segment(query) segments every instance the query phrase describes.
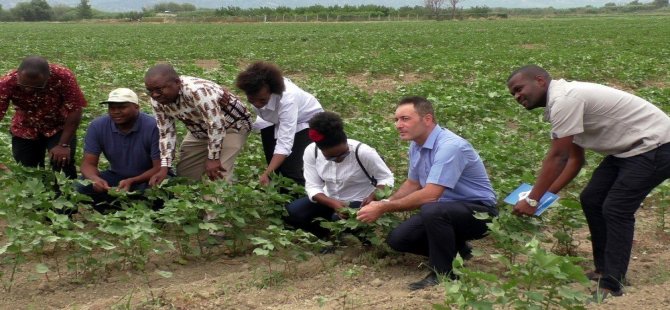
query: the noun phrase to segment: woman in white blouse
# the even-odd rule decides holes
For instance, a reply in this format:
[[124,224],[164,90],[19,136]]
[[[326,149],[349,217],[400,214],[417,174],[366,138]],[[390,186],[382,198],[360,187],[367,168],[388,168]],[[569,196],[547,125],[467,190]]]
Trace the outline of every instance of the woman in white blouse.
[[376,188],[392,187],[394,183],[393,175],[376,150],[367,145],[352,139],[348,139],[343,129],[342,119],[334,112],[322,112],[315,115],[309,122],[309,138],[315,142],[306,147],[303,157],[305,185],[307,196],[294,201],[287,206],[288,216],[285,220],[293,226],[310,232],[320,237],[328,236],[328,231],[313,220],[318,218],[331,219],[337,219],[337,210],[344,207],[358,208],[374,200]]
[[256,128],[265,127],[260,130],[265,155],[268,166],[260,176],[258,181],[263,185],[267,185],[270,181],[269,176],[274,172],[294,180],[298,184],[304,185],[302,156],[305,148],[310,142],[307,132],[309,120],[316,114],[324,110],[315,97],[298,87],[287,78],[283,77],[279,68],[274,64],[263,62],[255,62],[237,76],[236,86],[245,92],[249,102],[252,104],[257,115]]

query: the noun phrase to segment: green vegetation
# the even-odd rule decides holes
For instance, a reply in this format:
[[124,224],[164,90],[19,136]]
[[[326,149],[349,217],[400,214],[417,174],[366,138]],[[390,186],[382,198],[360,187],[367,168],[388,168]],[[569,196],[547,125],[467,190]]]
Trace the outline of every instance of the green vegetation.
[[[407,145],[399,141],[391,118],[396,100],[405,95],[424,95],[434,102],[439,123],[468,139],[481,154],[500,200],[521,182],[532,182],[548,145],[548,124],[541,122],[542,111],[525,112],[509,95],[504,82],[513,68],[530,63],[541,64],[557,77],[598,82],[632,91],[670,113],[670,16],[628,16],[617,17],[540,19],[317,24],[77,24],[9,23],[0,25],[0,72],[14,69],[25,55],[37,54],[73,69],[89,102],[78,135],[81,139],[90,120],[106,112],[98,103],[115,87],[130,87],[140,95],[144,110],[149,111],[142,78],[146,69],[156,62],[169,61],[183,74],[207,78],[229,87],[242,67],[255,60],[275,61],[292,79],[319,99],[326,109],[343,114],[349,135],[379,149],[400,183],[405,179]],[[171,255],[186,264],[190,258],[220,254],[221,249],[230,255],[255,254],[282,261],[289,270],[292,262],[328,245],[303,232],[284,229],[280,219],[288,197],[271,188],[259,188],[256,177],[264,163],[259,137],[252,135],[237,164],[238,183],[230,186],[222,183],[188,184],[176,179],[148,193],[148,201],[124,201],[124,209],[107,215],[97,214],[82,202],[86,199],[71,190],[73,183],[48,172],[25,170],[12,163],[9,133],[10,112],[0,124],[0,162],[9,164],[12,173],[0,173],[0,243],[0,278],[6,290],[11,290],[16,270],[29,270],[48,279],[57,275],[85,282],[106,276],[109,270],[130,269],[170,276],[168,270],[153,270],[149,263],[156,256]],[[510,217],[508,207],[501,205],[502,216],[491,224],[494,272],[455,263],[463,281],[446,283],[446,302],[466,308],[498,304],[510,307],[572,307],[581,303],[586,288],[572,283],[583,283],[578,259],[558,255],[575,254],[573,231],[584,224],[576,197],[600,157],[589,153],[587,169],[560,195],[565,199],[539,220]],[[333,230],[362,229],[376,247],[382,247],[384,234],[393,225],[390,217],[373,227],[358,226],[351,218],[331,225]],[[665,215],[669,189],[667,183],[652,194],[646,205],[659,206],[659,231],[667,230]],[[280,275],[263,278],[261,286],[281,281]],[[205,211],[219,214],[212,222],[201,221]],[[149,208],[158,198],[166,201],[163,210]],[[209,234],[222,231],[228,238],[220,242]],[[72,217],[64,215],[75,208],[80,212]],[[55,183],[62,189],[59,196],[53,192]]]

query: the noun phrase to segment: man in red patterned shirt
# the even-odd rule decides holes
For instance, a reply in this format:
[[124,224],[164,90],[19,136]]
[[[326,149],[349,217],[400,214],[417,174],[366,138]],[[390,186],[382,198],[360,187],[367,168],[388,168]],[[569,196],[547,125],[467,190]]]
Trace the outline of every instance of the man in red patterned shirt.
[[76,178],[75,158],[76,142],[76,131],[82,117],[82,110],[87,104],[83,94],[78,85],[74,75],[70,70],[62,66],[48,63],[44,58],[36,56],[29,56],[23,60],[17,69],[10,72],[0,79],[0,120],[4,117],[11,101],[15,110],[11,126],[13,158],[19,163],[28,167],[44,166],[47,150],[53,171],[62,171],[70,178]]

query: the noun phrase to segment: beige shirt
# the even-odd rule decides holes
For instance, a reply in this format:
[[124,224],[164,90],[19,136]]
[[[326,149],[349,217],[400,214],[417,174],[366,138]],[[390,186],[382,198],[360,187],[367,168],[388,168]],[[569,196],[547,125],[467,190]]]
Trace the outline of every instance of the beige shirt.
[[599,153],[625,158],[637,155],[654,149],[663,144],[670,142],[670,117],[664,112],[646,100],[626,92],[598,84],[574,81],[570,82],[562,80],[551,80],[547,96],[547,105],[545,111],[545,120],[550,122],[552,127],[551,135],[553,139],[561,138],[572,135],[574,143],[586,149],[590,149]]

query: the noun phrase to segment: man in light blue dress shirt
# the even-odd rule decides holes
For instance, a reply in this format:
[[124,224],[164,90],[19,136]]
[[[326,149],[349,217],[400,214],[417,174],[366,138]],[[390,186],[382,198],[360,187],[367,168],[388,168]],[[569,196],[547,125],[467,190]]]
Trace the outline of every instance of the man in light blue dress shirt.
[[438,275],[451,275],[452,262],[458,250],[465,246],[465,241],[482,238],[487,232],[486,222],[475,218],[475,212],[486,212],[494,216],[498,214],[495,195],[481,159],[468,141],[436,123],[432,103],[421,97],[409,97],[401,100],[397,106],[395,114],[396,127],[402,140],[411,142],[409,154],[410,167],[407,179],[387,201],[373,202],[359,210],[357,218],[364,222],[373,222],[386,212],[407,211],[419,209],[417,213],[401,224],[389,234],[387,242],[394,250],[428,256],[430,266],[433,270],[423,279],[408,286],[412,290],[422,289],[439,283]]

